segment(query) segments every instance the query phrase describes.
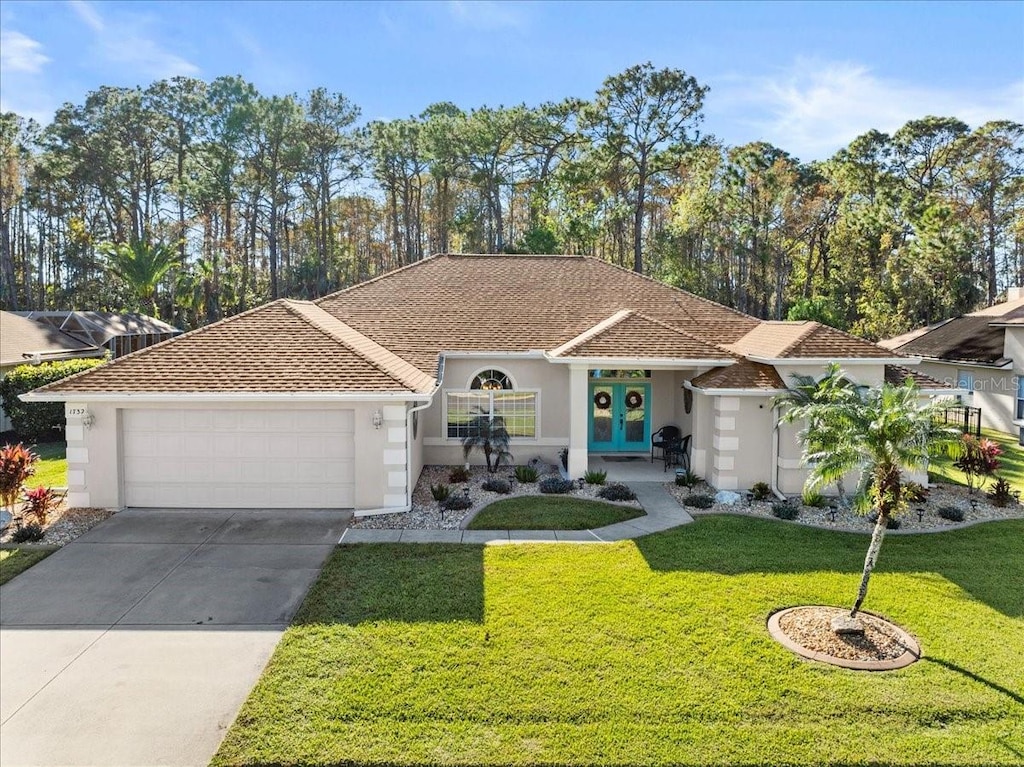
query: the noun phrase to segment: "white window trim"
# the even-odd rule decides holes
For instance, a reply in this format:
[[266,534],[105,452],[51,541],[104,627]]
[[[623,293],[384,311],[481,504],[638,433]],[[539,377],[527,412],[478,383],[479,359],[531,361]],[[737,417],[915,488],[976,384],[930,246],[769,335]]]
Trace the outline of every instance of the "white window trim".
[[[476,395],[485,394],[490,395],[508,393],[518,393],[533,394],[535,399],[535,434],[531,437],[510,437],[510,444],[533,444],[542,438],[541,418],[542,406],[542,391],[538,389],[527,389],[484,390],[480,389],[445,389],[442,400],[440,432],[445,443],[450,444],[461,444],[462,438],[448,436],[448,410],[449,394],[472,394]],[[493,369],[491,366],[481,370]]]
[[480,389],[472,389],[472,382],[482,373],[491,370],[502,373],[508,378],[512,385],[512,390],[506,389],[504,391],[520,391],[518,383],[511,373],[504,369],[493,365],[488,365],[476,370],[468,379],[466,383],[466,391],[483,391]]

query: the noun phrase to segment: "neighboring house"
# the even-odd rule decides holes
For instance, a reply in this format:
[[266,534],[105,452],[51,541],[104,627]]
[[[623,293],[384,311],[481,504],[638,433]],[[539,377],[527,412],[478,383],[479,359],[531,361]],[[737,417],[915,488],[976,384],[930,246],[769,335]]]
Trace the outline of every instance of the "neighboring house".
[[180,335],[182,331],[158,319],[138,313],[127,313],[121,314],[93,311],[28,311],[17,314],[62,331],[86,343],[109,350],[115,359]]
[[[59,330],[30,320],[11,312],[0,311],[0,379],[12,369],[20,365],[80,358],[104,356],[104,350],[73,337]],[[12,425],[0,402],[0,432],[11,430]]]
[[922,358],[919,370],[934,378],[966,390],[963,403],[981,409],[982,425],[1003,432],[1017,435],[1024,445],[1024,288],[1010,288],[1006,302],[880,342],[882,346]]
[[512,435],[512,451],[520,464],[538,455],[556,463],[561,448],[567,448],[570,475],[580,477],[594,454],[649,455],[651,430],[673,423],[692,436],[692,468],[719,489],[744,489],[762,480],[791,493],[800,492],[805,476],[794,426],[780,426],[771,401],[795,373],[822,375],[828,362],[838,361],[855,381],[872,386],[913,375],[923,384],[923,396],[948,393],[948,389],[901,366],[919,361],[815,322],[765,322],[597,259],[573,256],[439,255],[312,302],[281,299],[186,334],[173,341],[36,390],[25,399],[66,401],[70,499],[72,505],[156,507],[349,507],[364,511],[405,509],[423,464],[461,464],[468,421],[478,411],[503,415]]

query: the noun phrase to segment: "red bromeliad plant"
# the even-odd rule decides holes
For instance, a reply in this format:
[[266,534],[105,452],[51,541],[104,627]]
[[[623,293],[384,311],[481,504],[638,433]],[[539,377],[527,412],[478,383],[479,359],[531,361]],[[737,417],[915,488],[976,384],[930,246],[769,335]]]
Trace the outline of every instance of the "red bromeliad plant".
[[55,509],[64,498],[65,494],[55,492],[52,488],[38,487],[26,491],[24,503],[22,509],[22,515],[34,517],[36,522],[41,526],[45,526],[49,513]]
[[987,479],[993,475],[1000,466],[998,457],[1002,452],[1002,448],[996,443],[986,438],[978,439],[966,433],[962,438],[960,457],[954,462],[954,466],[964,473],[967,481],[969,494],[973,494],[976,489],[982,489]]
[[36,472],[34,466],[39,457],[21,443],[5,445],[0,450],[0,501],[5,507],[12,508],[26,480]]

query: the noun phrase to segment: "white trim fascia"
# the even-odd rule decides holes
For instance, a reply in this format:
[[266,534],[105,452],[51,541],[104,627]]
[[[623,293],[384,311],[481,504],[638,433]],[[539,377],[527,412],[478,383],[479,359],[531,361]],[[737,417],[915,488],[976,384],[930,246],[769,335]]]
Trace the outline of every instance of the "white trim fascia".
[[851,366],[864,365],[917,365],[923,360],[919,357],[867,358],[860,357],[854,358],[774,358],[751,355],[746,355],[747,360],[758,363],[775,366],[824,365],[832,363]]
[[692,390],[710,396],[762,397],[766,397],[786,393],[787,389],[731,389],[727,388],[717,389],[703,389],[695,386]]
[[719,359],[648,358],[640,357],[554,357],[548,353],[544,355],[549,362],[556,364],[584,366],[597,369],[606,368],[622,368],[620,367],[659,369],[688,369],[702,367],[723,367],[735,364],[737,360],[733,358]]
[[158,402],[185,403],[258,402],[347,402],[404,401],[429,402],[433,395],[407,392],[369,393],[293,392],[254,393],[248,392],[196,393],[151,392],[141,393],[49,392],[43,393],[29,392],[18,396],[23,402],[53,402],[70,401],[93,402]]
[[527,358],[537,359],[546,357],[544,350],[530,350],[525,352],[491,351],[441,351],[438,356],[448,358]]
[[932,364],[940,364],[949,365],[955,367],[965,367],[976,368],[990,371],[994,370],[1003,371],[1013,371],[1013,360],[1009,360],[1005,363],[1001,365],[995,365],[991,363],[972,361],[951,360],[929,357],[923,357],[922,361]]

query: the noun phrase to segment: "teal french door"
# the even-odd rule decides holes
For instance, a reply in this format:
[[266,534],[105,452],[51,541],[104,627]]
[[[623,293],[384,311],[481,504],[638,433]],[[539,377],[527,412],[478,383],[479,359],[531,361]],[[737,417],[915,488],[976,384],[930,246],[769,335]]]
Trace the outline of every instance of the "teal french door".
[[650,383],[628,383],[590,383],[590,389],[588,450],[598,452],[642,452],[650,449]]

